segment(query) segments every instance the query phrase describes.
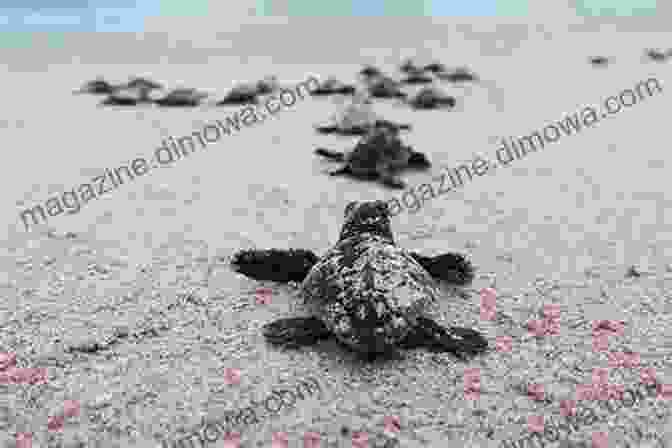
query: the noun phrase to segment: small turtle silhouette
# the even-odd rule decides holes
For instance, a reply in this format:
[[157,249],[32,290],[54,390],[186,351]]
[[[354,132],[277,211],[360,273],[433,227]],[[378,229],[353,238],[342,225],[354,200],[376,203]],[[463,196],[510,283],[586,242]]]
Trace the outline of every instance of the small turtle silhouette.
[[237,85],[228,93],[226,97],[217,103],[217,105],[231,105],[254,104],[258,104],[260,96],[268,94],[277,91],[280,87],[275,77],[267,77],[262,80],[254,83],[246,83]]
[[433,62],[424,66],[423,69],[428,72],[436,74],[442,73],[446,72],[447,69],[445,65],[439,62]]
[[407,94],[400,89],[400,84],[396,81],[386,76],[379,76],[381,77],[372,78],[368,83],[367,90],[372,97],[379,98],[406,98]]
[[419,109],[453,108],[456,104],[456,99],[452,96],[448,95],[434,87],[427,87],[422,89],[412,98],[408,102],[414,109]]
[[276,92],[281,89],[281,85],[278,81],[276,76],[267,76],[261,80],[256,82],[256,89],[258,95],[265,95],[270,94]]
[[355,94],[356,90],[355,86],[346,84],[333,77],[326,79],[326,80],[314,90],[311,93],[312,95],[317,96],[336,95],[334,94],[347,95],[351,95]]
[[369,65],[366,66],[360,70],[359,74],[366,79],[368,79],[376,77],[383,76],[383,74],[381,70],[376,67]]
[[423,71],[423,68],[415,63],[411,58],[408,58],[400,65],[399,70],[404,73],[409,74],[421,72]]
[[141,77],[134,77],[126,84],[118,87],[100,104],[104,105],[133,106],[142,103],[149,103],[153,101],[150,95],[152,91],[164,89],[160,83]]
[[434,351],[451,352],[463,360],[488,351],[488,341],[477,331],[467,328],[442,326],[436,321],[443,317],[438,305],[441,296],[437,279],[462,285],[467,284],[473,279],[473,266],[462,254],[450,252],[433,257],[429,257],[403,249],[396,244],[391,230],[389,209],[384,201],[352,202],[345,207],[345,219],[337,243],[320,258],[311,251],[303,249],[279,250],[242,250],[233,255],[231,265],[236,272],[258,280],[301,281],[300,290],[308,316],[278,319],[263,326],[263,334],[270,343],[290,346],[313,345],[321,339],[332,337],[367,360],[396,353],[400,350],[424,347]]
[[143,77],[135,77],[130,80],[125,86],[126,88],[133,89],[139,89],[144,91],[159,90],[165,89],[162,84]]
[[106,106],[134,106],[143,103],[150,103],[152,100],[149,95],[150,92],[145,89],[136,87],[134,88],[128,88],[118,88],[99,104]]
[[595,66],[605,66],[608,64],[609,60],[607,57],[601,56],[595,56],[590,58],[590,63]]
[[435,80],[423,70],[419,70],[414,72],[409,72],[408,76],[407,76],[401,80],[401,84],[429,84]]
[[646,53],[649,59],[650,59],[657,62],[662,62],[666,60],[672,53],[672,51],[668,51],[667,54],[655,49],[649,49]]
[[439,79],[448,81],[453,83],[474,81],[478,81],[479,79],[477,76],[466,68],[462,67],[459,67],[450,72],[439,73],[437,76]]
[[209,95],[192,88],[178,88],[170,92],[165,96],[154,101],[158,106],[167,107],[194,107],[200,104],[201,101]]
[[98,78],[84,84],[80,89],[74,92],[75,94],[85,93],[98,95],[105,94],[110,94],[114,92],[118,87],[110,83],[102,78]]
[[340,113],[330,119],[329,123],[315,127],[316,131],[322,134],[334,134],[346,136],[357,136],[366,134],[370,129],[378,127],[385,127],[396,130],[410,130],[411,126],[407,124],[396,123],[383,119],[376,114],[374,112],[367,103],[354,102],[345,107]]
[[398,136],[398,131],[383,125],[371,129],[363,136],[350,153],[346,154],[323,148],[316,148],[315,153],[326,158],[345,163],[340,169],[330,172],[329,175],[347,175],[360,179],[376,179],[388,187],[400,189],[405,188],[405,184],[398,176],[399,172],[407,168],[422,169],[428,169],[431,165],[425,154],[415,151],[409,146],[403,145]]

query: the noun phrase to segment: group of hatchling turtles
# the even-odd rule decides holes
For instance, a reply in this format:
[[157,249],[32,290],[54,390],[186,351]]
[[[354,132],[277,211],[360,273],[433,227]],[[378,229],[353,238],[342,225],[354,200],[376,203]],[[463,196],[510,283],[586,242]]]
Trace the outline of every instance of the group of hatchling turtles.
[[[408,58],[400,65],[401,79],[397,81],[384,73],[377,67],[369,65],[361,69],[358,75],[363,85],[362,89],[330,77],[311,93],[316,96],[337,95],[348,95],[353,97],[353,101],[327,123],[316,126],[315,130],[322,134],[330,134],[361,137],[352,150],[346,154],[324,148],[316,148],[316,154],[334,161],[341,162],[342,166],[338,169],[331,171],[329,175],[348,175],[355,178],[377,180],[387,187],[403,189],[405,185],[398,174],[405,169],[414,169],[425,170],[431,168],[431,164],[426,155],[403,143],[400,137],[401,131],[411,130],[410,124],[392,122],[376,115],[371,109],[372,99],[398,99],[416,109],[452,109],[456,104],[456,98],[447,94],[435,85],[435,81],[448,81],[452,83],[478,82],[480,78],[464,67],[449,70],[443,64],[436,62],[421,66]],[[413,95],[409,95],[403,88],[411,85],[424,85]]]
[[[210,94],[193,88],[177,88],[163,94],[159,93],[165,91],[165,87],[160,83],[147,78],[137,77],[126,83],[114,84],[104,79],[100,78],[87,82],[78,90],[74,92],[78,94],[85,93],[97,95],[107,95],[101,104],[107,106],[133,106],[141,104],[153,104],[163,107],[196,107]],[[229,93],[222,99],[216,102],[216,106],[234,105],[257,104],[262,96],[281,90],[281,86],[275,77],[270,76],[261,80],[250,83],[242,83],[233,87]]]
[[[664,62],[671,58],[672,58],[672,48],[665,51],[662,51],[658,49],[650,49],[645,50],[645,55],[649,60],[657,62]],[[612,62],[609,57],[601,56],[594,56],[589,58],[589,62],[594,66],[605,66]]]

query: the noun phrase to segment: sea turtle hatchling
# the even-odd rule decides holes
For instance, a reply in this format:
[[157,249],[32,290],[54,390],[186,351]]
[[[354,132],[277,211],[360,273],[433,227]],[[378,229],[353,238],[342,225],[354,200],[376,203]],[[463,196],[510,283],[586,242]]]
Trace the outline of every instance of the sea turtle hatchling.
[[208,96],[206,92],[201,92],[193,88],[179,88],[173,90],[163,97],[155,100],[154,103],[161,107],[194,107],[199,105],[202,100]]
[[330,118],[327,123],[315,126],[315,130],[321,134],[335,134],[345,136],[361,136],[366,134],[371,128],[382,127],[386,127],[393,130],[411,130],[411,124],[397,123],[384,119],[374,112],[367,98],[356,98],[353,102],[348,104]]
[[400,83],[389,77],[385,76],[378,76],[367,80],[367,90],[372,97],[377,98],[406,98],[407,94],[401,90],[401,86]]
[[316,96],[339,95],[354,95],[356,91],[356,86],[344,83],[336,78],[330,77],[320,84],[316,89],[311,92],[311,95]]
[[117,88],[117,87],[104,79],[99,77],[93,80],[87,82],[79,89],[72,93],[79,94],[85,93],[97,95],[108,94],[112,94]]
[[330,172],[330,175],[347,175],[361,179],[378,179],[386,186],[399,189],[405,188],[405,183],[399,178],[397,173],[407,168],[428,169],[431,165],[425,154],[415,151],[409,146],[404,145],[399,138],[399,132],[386,126],[382,125],[370,129],[355,146],[352,152],[345,154],[323,148],[317,148],[314,153],[336,161],[345,162],[340,169]]
[[435,351],[450,352],[464,360],[488,350],[488,341],[476,330],[465,328],[440,326],[435,319],[439,317],[438,303],[441,297],[437,279],[464,285],[473,280],[473,269],[471,264],[462,254],[450,253],[429,257],[405,250],[396,244],[391,231],[389,209],[384,201],[352,202],[345,207],[345,219],[337,243],[320,258],[308,250],[246,250],[235,253],[231,265],[237,272],[258,280],[301,281],[300,291],[308,313],[307,317],[282,318],[263,325],[263,334],[270,343],[293,346],[310,345],[331,336],[352,350],[370,359],[402,349],[425,347]]
[[408,102],[408,104],[415,109],[429,109],[448,108],[452,108],[456,105],[456,101],[455,97],[449,95],[435,87],[426,87],[417,92]]

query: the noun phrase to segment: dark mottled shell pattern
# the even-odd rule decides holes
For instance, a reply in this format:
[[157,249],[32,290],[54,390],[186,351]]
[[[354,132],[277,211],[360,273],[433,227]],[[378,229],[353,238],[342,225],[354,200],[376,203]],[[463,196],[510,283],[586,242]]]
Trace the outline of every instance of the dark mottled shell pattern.
[[437,311],[440,292],[432,277],[403,249],[395,245],[390,238],[372,233],[364,232],[342,239],[317,262],[301,285],[305,305],[311,314],[319,317],[340,341],[356,349],[365,345],[366,335],[377,328],[387,345],[394,346],[403,339],[418,316],[430,316]]

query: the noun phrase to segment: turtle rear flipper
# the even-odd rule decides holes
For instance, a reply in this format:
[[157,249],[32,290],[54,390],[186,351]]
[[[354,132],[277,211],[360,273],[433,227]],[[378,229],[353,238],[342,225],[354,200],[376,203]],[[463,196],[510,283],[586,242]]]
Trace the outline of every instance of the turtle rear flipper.
[[417,168],[422,169],[429,168],[431,167],[431,163],[425,154],[420,152],[415,151],[411,151],[408,161],[408,165],[413,168]]
[[377,167],[377,171],[379,175],[379,179],[385,186],[396,189],[404,189],[406,186],[405,182],[397,175],[395,171],[390,168],[388,164],[382,164]]
[[279,250],[281,249],[272,249],[268,250],[246,250],[237,252],[232,259],[231,264],[235,271],[252,278],[259,280],[267,280],[281,282],[285,282],[294,281],[299,282],[303,280],[318,260],[318,258],[312,251],[301,249]]
[[320,340],[330,337],[330,332],[321,320],[316,317],[298,317],[296,318],[290,318],[278,319],[263,326],[263,335],[270,343],[277,344],[295,346],[303,346],[315,344]]
[[417,253],[411,253],[411,255],[432,277],[446,281],[454,284],[463,285],[469,284],[474,279],[474,268],[470,261],[462,255],[458,253],[447,253],[432,257],[428,257]]
[[472,329],[458,327],[444,328],[434,321],[425,317],[419,317],[416,325],[407,336],[402,345],[406,348],[411,348],[426,347],[438,352],[450,352],[464,360],[486,351],[488,347],[488,343],[484,336],[478,332]]

